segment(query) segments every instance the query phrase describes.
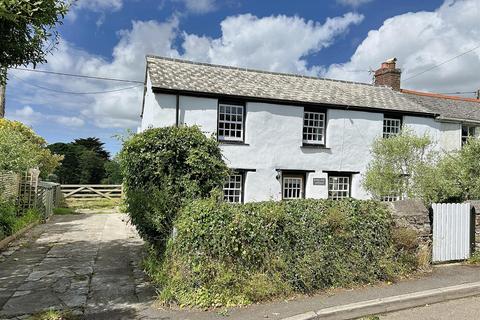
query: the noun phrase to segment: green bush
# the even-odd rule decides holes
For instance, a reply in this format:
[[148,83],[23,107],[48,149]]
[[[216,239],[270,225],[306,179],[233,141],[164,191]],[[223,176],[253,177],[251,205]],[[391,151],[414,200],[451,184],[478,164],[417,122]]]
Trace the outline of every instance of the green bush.
[[227,174],[228,170],[223,160],[217,141],[213,138],[208,138],[195,126],[191,127],[181,126],[150,129],[134,136],[125,142],[119,157],[123,175],[126,199],[125,204],[132,221],[143,238],[155,246],[161,253],[172,231],[172,226],[178,211],[187,200],[198,198],[208,197],[211,191],[222,186]]
[[340,201],[307,199],[281,202],[266,202],[235,205],[225,203],[212,198],[194,201],[186,205],[176,221],[176,236],[169,241],[166,253],[159,267],[150,261],[148,271],[155,272],[155,279],[161,287],[160,299],[167,304],[175,303],[184,306],[214,307],[246,304],[295,293],[311,293],[325,288],[349,286],[389,279],[415,268],[415,251],[410,244],[398,246],[394,243],[392,218],[388,210],[383,204],[372,201],[344,200]]
[[17,209],[13,202],[5,201],[0,200],[0,240],[17,232],[32,223],[40,220],[41,216],[39,212],[35,210],[31,209],[22,214],[17,214]]

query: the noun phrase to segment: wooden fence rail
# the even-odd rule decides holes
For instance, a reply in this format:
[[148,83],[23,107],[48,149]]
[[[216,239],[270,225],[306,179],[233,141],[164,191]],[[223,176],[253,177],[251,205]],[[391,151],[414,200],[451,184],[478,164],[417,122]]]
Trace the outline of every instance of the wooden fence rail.
[[65,199],[86,200],[111,199],[121,199],[123,191],[122,185],[61,185],[61,190]]

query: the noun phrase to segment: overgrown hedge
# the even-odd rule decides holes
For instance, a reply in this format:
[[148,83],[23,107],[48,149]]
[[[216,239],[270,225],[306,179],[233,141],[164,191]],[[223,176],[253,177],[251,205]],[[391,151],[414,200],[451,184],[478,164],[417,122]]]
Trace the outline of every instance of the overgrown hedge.
[[25,213],[17,214],[17,208],[13,202],[0,199],[0,240],[9,236],[19,231],[30,224],[34,222],[38,221],[42,218],[40,214],[37,210],[31,209],[27,210]]
[[155,246],[157,251],[163,251],[166,243],[172,232],[172,226],[178,211],[187,200],[209,197],[211,191],[222,186],[229,171],[223,160],[221,152],[216,139],[206,137],[197,126],[182,126],[150,129],[135,135],[125,143],[119,157],[123,175],[126,198],[126,210],[130,215],[133,223],[143,238]]
[[[177,304],[184,306],[211,307],[241,305],[296,293],[311,293],[325,288],[349,286],[388,279],[416,268],[415,252],[416,246],[411,246],[413,240],[395,236],[391,216],[387,208],[379,202],[350,200],[338,201],[309,199],[280,202],[273,201],[240,205],[228,204],[213,198],[194,201],[185,206],[175,224],[177,236],[169,241],[166,254],[160,266],[156,264],[155,259],[147,260],[147,268],[161,287],[160,299],[167,304]],[[401,240],[409,245],[402,245]]]

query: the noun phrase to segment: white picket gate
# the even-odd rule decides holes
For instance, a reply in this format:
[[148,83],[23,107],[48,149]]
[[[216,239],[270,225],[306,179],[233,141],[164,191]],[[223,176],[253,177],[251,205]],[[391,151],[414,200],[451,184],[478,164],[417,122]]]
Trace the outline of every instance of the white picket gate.
[[471,213],[470,204],[466,203],[446,203],[441,204],[432,204],[433,214],[433,250],[432,261],[437,262],[452,261],[469,259],[471,252]]

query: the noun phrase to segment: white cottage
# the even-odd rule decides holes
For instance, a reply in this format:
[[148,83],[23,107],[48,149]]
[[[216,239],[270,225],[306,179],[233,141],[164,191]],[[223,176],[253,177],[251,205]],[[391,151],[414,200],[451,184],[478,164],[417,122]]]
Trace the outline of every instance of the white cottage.
[[225,199],[232,202],[243,202],[300,198],[326,198],[339,199],[347,197],[366,199],[370,197],[362,187],[362,175],[371,158],[370,147],[375,139],[398,133],[402,126],[407,126],[419,134],[428,133],[435,141],[439,150],[450,151],[460,149],[467,137],[476,134],[476,125],[480,126],[480,101],[405,90],[400,89],[400,70],[395,67],[395,58],[385,62],[375,74],[375,84],[357,83],[199,63],[147,55],[146,79],[140,131],[153,127],[180,125],[198,125],[206,134],[214,134],[220,143],[226,163],[235,171],[224,188]]

